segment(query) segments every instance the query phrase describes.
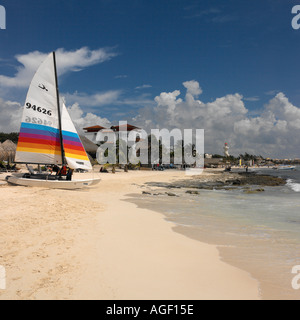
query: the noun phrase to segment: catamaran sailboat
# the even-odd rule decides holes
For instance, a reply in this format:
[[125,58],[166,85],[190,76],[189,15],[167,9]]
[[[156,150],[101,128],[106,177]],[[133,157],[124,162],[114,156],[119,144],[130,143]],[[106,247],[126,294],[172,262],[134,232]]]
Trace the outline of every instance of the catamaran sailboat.
[[[53,166],[62,166],[66,165],[72,169],[92,170],[92,166],[90,161],[64,103],[60,102],[58,87],[55,52],[52,52],[41,65],[37,71],[31,83],[27,96],[24,108],[19,138],[15,160],[17,164]],[[100,179],[76,180],[66,180],[60,177],[47,174],[37,174],[32,171],[27,174],[8,176],[6,179],[8,183],[21,186],[42,187],[60,189],[77,189],[100,183]]]

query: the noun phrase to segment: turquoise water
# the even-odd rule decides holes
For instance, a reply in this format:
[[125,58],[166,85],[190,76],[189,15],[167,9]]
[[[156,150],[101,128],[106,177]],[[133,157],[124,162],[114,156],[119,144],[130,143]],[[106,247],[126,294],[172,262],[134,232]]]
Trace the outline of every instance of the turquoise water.
[[295,265],[300,265],[300,171],[298,167],[296,171],[278,171],[268,170],[264,173],[280,176],[288,179],[287,185],[280,187],[266,187],[265,192],[254,194],[247,194],[241,189],[226,191],[220,190],[216,191],[200,190],[200,195],[189,195],[184,192],[187,190],[175,190],[179,197],[171,199],[167,197],[144,197],[138,201],[133,201],[140,206],[153,209],[165,214],[168,220],[176,224],[175,230],[191,238],[218,246],[221,256],[224,261],[247,271],[255,278],[259,280],[262,297],[266,299],[300,299],[300,292],[293,289],[291,283],[293,278],[292,269]]

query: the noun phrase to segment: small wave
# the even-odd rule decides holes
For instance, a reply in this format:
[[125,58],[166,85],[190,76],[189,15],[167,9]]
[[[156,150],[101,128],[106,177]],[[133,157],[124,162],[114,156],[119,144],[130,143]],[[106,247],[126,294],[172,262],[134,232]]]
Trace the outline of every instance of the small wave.
[[291,179],[287,181],[287,186],[291,188],[292,190],[296,192],[300,192],[300,185],[299,183],[295,183],[293,179],[292,181]]

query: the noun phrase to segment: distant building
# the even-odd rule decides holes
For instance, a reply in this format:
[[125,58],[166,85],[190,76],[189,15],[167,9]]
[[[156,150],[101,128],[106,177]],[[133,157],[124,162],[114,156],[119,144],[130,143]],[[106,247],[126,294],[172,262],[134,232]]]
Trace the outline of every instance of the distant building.
[[85,137],[89,139],[91,142],[96,143],[96,138],[99,131],[102,130],[107,129],[101,126],[97,125],[95,126],[84,128],[83,129],[85,132]]
[[216,168],[223,167],[224,165],[224,159],[222,158],[205,158],[204,161],[205,163],[205,167],[208,168]]

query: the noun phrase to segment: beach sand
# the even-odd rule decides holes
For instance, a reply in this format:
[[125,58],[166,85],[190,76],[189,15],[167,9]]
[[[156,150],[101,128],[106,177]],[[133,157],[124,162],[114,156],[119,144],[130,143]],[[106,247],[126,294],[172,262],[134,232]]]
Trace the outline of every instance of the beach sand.
[[[71,191],[5,186],[0,186],[0,264],[6,268],[7,280],[7,290],[0,290],[0,299],[130,299],[159,299],[182,299],[186,300],[211,299],[260,299],[258,282],[247,273],[221,261],[217,247],[191,239],[174,231],[174,224],[165,220],[162,214],[146,209],[140,209],[134,204],[126,201],[127,195],[142,192],[141,186],[146,182],[165,182],[185,178],[184,172],[174,171],[157,172],[147,171],[135,171],[130,173],[101,174],[102,182],[97,186],[83,190]],[[90,174],[79,174],[81,180]],[[0,180],[4,178],[2,173]]]

